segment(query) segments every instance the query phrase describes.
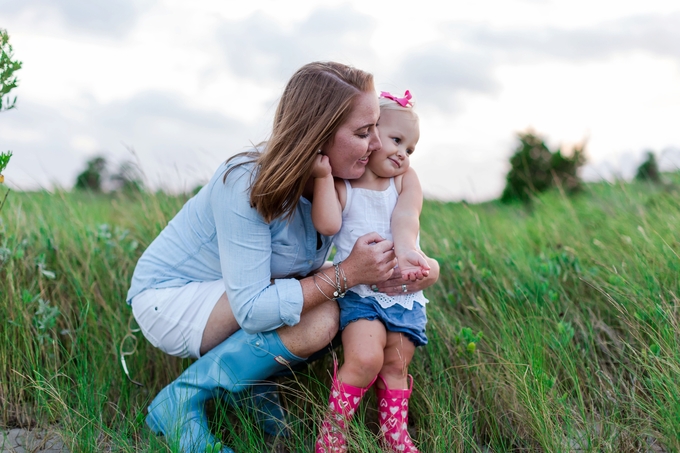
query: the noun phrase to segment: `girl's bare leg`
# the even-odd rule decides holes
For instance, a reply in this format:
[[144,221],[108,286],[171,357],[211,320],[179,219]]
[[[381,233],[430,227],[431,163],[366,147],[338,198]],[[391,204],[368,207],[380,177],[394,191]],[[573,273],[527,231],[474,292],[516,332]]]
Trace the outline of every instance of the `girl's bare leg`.
[[342,334],[342,338],[344,354],[344,362],[338,373],[338,381],[357,387],[364,388],[370,384],[383,366],[383,351],[386,343],[386,331],[383,323],[377,320],[372,321],[361,319],[347,325]]
[[[379,373],[385,381],[389,389],[406,389],[408,386],[407,380],[408,368],[415,351],[415,345],[403,334],[399,332],[387,332],[386,337],[386,344],[384,350],[384,363]],[[382,381],[378,379],[377,384],[380,389],[384,387]]]

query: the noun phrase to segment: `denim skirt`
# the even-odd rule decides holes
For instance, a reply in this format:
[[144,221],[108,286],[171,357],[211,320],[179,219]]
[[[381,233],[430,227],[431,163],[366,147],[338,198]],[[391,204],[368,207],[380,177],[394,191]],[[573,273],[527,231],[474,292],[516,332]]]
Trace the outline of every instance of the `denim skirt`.
[[361,319],[372,320],[380,320],[385,326],[387,331],[404,333],[416,346],[426,345],[428,341],[425,332],[425,328],[427,321],[425,306],[415,302],[410,310],[398,305],[394,305],[388,308],[383,308],[373,297],[362,297],[349,290],[344,297],[337,300],[340,310],[340,327],[342,331],[350,323]]

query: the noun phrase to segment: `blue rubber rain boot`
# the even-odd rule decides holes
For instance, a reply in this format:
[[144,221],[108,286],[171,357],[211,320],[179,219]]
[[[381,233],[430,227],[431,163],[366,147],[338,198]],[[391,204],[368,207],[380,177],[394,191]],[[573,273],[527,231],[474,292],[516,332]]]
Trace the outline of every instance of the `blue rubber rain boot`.
[[[305,359],[270,376],[268,380],[253,385],[250,395],[241,394],[241,399],[246,400],[245,404],[253,411],[259,425],[272,442],[278,437],[289,438],[292,434],[291,427],[289,423],[289,416],[281,404],[281,398],[279,387],[281,387],[271,380],[280,377],[286,377],[293,376],[295,372],[301,371],[317,360],[326,356],[341,344],[341,333],[338,333],[329,346],[324,348]],[[237,405],[243,405],[245,401],[238,401]],[[234,404],[233,398],[230,403]]]
[[268,380],[254,385],[250,395],[241,394],[243,399],[247,399],[246,403],[255,414],[258,425],[264,430],[265,438],[272,442],[279,437],[288,438],[292,436],[291,426],[289,422],[290,417],[281,404],[279,386],[271,380],[280,377],[288,377],[307,368],[312,363],[324,357],[341,345],[341,333],[339,332],[328,346],[313,354],[307,358],[270,376]]
[[[205,409],[205,402],[217,395],[219,391],[238,393],[248,388],[253,384],[295,363],[304,360],[289,352],[275,331],[256,334],[248,334],[240,330],[214,348],[187,368],[179,377],[159,392],[149,406],[146,422],[153,432],[164,435],[171,446],[178,446],[180,451],[186,453],[203,453],[208,445],[214,445],[216,442],[208,427]],[[223,447],[221,453],[234,453],[231,449]]]
[[281,406],[279,388],[276,383],[268,382],[263,382],[253,386],[251,398],[251,403],[258,423],[267,435],[275,437],[290,437],[290,430],[285,409]]

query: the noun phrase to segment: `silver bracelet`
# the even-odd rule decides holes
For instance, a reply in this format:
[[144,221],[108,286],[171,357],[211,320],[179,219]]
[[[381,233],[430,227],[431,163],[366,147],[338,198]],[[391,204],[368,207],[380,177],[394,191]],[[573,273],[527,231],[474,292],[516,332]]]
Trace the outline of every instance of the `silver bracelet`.
[[318,290],[330,301],[334,300],[334,299],[329,297],[320,287],[316,281],[316,274],[313,274],[313,281]]
[[335,289],[333,296],[334,296],[331,300],[336,300],[339,294],[337,290],[337,288],[331,279],[322,271],[317,274],[314,274],[319,276],[319,278],[330,286]]
[[[344,275],[344,271],[339,265],[340,263],[333,265],[335,273],[335,283],[322,271],[317,274],[321,279],[329,285],[334,288],[333,297],[335,299],[344,297],[346,293],[347,289],[346,278]],[[341,282],[340,277],[341,271],[345,282],[345,287],[344,292]]]

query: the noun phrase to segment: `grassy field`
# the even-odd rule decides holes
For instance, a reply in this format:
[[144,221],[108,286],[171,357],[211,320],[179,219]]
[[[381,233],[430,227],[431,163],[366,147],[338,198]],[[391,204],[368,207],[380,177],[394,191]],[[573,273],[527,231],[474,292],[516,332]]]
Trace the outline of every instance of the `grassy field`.
[[[429,345],[417,351],[411,370],[416,381],[411,414],[416,442],[423,452],[583,451],[598,452],[680,451],[680,230],[680,195],[676,185],[618,184],[589,184],[581,195],[568,199],[556,191],[538,197],[530,209],[493,203],[473,205],[426,202],[422,219],[422,247],[441,263],[441,280],[428,291]],[[126,357],[133,378],[145,384],[140,388],[127,381],[120,364],[120,345],[127,332],[131,313],[124,301],[136,259],[186,199],[149,194],[134,198],[97,197],[70,193],[11,193],[0,216],[0,423],[4,427],[48,427],[57,429],[73,452],[128,451],[164,451],[164,440],[151,434],[142,420],[149,400],[191,362],[159,353],[139,334],[135,353]],[[327,397],[329,357],[283,383],[288,408],[298,416],[292,446],[302,452],[315,434],[315,425]],[[212,408],[215,431],[238,452],[262,451],[263,438],[248,412],[219,401]],[[372,394],[353,426],[352,451],[378,452]],[[128,338],[123,351],[133,351],[134,342]]]

